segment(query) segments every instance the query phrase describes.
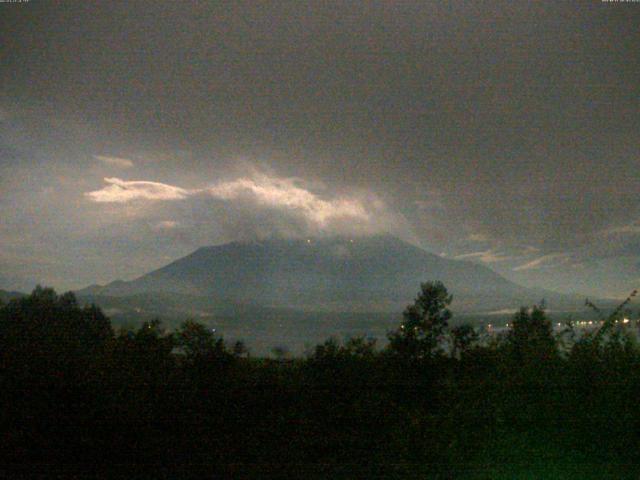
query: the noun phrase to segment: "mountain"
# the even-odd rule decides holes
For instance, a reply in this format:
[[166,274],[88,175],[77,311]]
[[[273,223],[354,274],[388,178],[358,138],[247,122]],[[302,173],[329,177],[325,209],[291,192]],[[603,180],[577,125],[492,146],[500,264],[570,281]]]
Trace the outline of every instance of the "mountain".
[[8,303],[11,300],[23,297],[25,294],[20,292],[14,291],[9,291],[0,289],[0,305]]
[[205,312],[230,306],[253,306],[323,312],[398,312],[413,300],[422,281],[441,280],[454,295],[453,310],[460,312],[477,312],[507,309],[538,302],[544,297],[551,309],[575,309],[584,299],[540,290],[527,289],[508,280],[483,265],[440,257],[389,235],[369,237],[341,237],[299,240],[275,239],[258,242],[237,242],[200,248],[189,255],[131,281],[117,281],[104,286],[93,285],[77,292],[80,297],[109,299],[113,302],[126,297],[169,299],[172,308],[180,308],[180,298],[185,311],[195,309]]

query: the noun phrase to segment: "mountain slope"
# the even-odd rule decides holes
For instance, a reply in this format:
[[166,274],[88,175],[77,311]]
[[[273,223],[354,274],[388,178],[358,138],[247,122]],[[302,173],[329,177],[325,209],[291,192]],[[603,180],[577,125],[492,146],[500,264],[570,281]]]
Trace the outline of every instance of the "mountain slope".
[[191,254],[130,282],[117,281],[103,287],[92,286],[77,293],[82,296],[122,297],[145,294],[173,294],[206,297],[211,305],[236,304],[318,311],[399,311],[411,301],[418,290],[420,282],[441,279],[454,295],[454,306],[456,311],[482,311],[512,308],[540,301],[543,295],[552,308],[571,308],[579,303],[577,299],[549,292],[533,291],[515,284],[482,265],[440,257],[388,235],[370,237],[309,240],[274,240],[246,243],[235,242],[217,246],[200,248]]
[[0,289],[0,305],[5,304],[14,299],[20,298],[26,295],[26,294],[20,292],[3,290]]

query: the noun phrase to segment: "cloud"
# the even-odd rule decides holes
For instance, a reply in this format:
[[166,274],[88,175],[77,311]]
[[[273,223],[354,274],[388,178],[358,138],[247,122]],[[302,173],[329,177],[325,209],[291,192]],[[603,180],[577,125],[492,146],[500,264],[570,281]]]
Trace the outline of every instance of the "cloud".
[[495,252],[492,250],[485,250],[487,251],[482,251],[463,254],[453,257],[458,260],[471,259],[477,258],[484,263],[492,263],[506,261],[511,259],[511,257]]
[[99,190],[85,193],[92,201],[100,203],[125,203],[136,200],[181,200],[186,198],[191,192],[182,188],[157,182],[145,181],[127,181],[115,178],[105,178],[104,181],[109,185]]
[[[333,219],[347,219],[367,221],[371,218],[363,201],[352,198],[344,198],[324,199],[297,184],[298,179],[272,177],[265,175],[258,175],[253,178],[245,177],[229,181],[222,182],[204,189],[187,189],[162,183],[147,181],[127,181],[116,178],[104,178],[109,185],[99,190],[85,193],[93,202],[125,203],[136,200],[182,200],[195,195],[211,197],[223,201],[247,201],[260,207],[277,208],[299,213],[311,222],[323,226]],[[380,201],[373,201],[372,206],[381,207]]]
[[640,222],[635,221],[629,224],[617,227],[614,227],[604,230],[604,235],[627,234],[636,234],[640,233]]
[[[382,199],[368,191],[356,190],[341,194],[331,191],[323,184],[310,184],[298,178],[289,178],[253,171],[248,175],[221,181],[202,188],[184,188],[173,185],[148,181],[129,181],[116,178],[105,178],[106,186],[102,189],[84,193],[93,202],[136,206],[142,202],[163,201],[190,201],[189,211],[199,217],[198,221],[210,225],[214,233],[232,238],[261,238],[273,235],[295,237],[306,235],[362,235],[386,232],[395,234],[409,241],[416,241],[409,224],[404,216],[390,209]],[[176,227],[171,221],[162,222],[153,224],[156,230],[166,230]],[[180,202],[176,202],[173,213],[180,215]],[[162,206],[163,215],[167,215],[167,207]]]
[[180,224],[179,222],[172,220],[164,220],[166,221],[161,221],[155,224],[154,228],[157,230],[169,230],[177,228]]
[[522,271],[534,269],[538,268],[542,265],[552,260],[555,260],[559,258],[566,257],[566,253],[554,253],[550,254],[544,255],[517,267],[513,268],[513,271]]
[[522,248],[522,253],[523,255],[527,255],[536,253],[540,252],[540,248],[529,245],[525,245],[523,249]]
[[208,195],[223,200],[229,200],[246,199],[262,206],[286,209],[300,213],[310,221],[324,227],[331,219],[348,218],[367,222],[370,216],[363,203],[355,199],[339,198],[327,200],[296,184],[296,179],[270,177],[265,175],[260,175],[255,178],[243,178],[218,184],[205,190]]
[[472,233],[467,237],[469,241],[478,242],[489,242],[490,240],[489,236],[485,234],[479,233]]
[[121,168],[130,168],[134,166],[134,162],[130,160],[125,158],[97,155],[93,155],[93,158],[109,165],[114,166]]

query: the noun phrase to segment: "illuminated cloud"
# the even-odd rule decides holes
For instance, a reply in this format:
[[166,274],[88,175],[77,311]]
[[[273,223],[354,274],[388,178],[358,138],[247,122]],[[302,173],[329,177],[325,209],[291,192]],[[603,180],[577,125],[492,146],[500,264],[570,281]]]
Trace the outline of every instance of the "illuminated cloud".
[[640,234],[640,222],[636,221],[629,224],[617,227],[610,228],[602,232],[606,235],[625,234]]
[[339,218],[349,218],[367,221],[370,217],[361,201],[350,199],[339,199],[325,200],[308,190],[297,185],[294,179],[282,179],[261,175],[254,178],[243,178],[218,184],[205,190],[208,195],[223,200],[229,200],[244,199],[252,201],[261,206],[286,209],[299,212],[311,221],[321,226],[325,225],[329,220]]
[[490,241],[490,239],[487,235],[480,233],[473,233],[468,236],[468,240],[475,242],[486,242]]
[[108,156],[97,155],[93,155],[93,158],[109,165],[121,168],[130,168],[134,166],[134,164],[131,160],[124,158]]
[[[84,193],[91,201],[100,203],[129,204],[154,201],[186,201],[201,202],[209,198],[217,203],[209,205],[212,221],[222,228],[242,236],[263,236],[272,234],[290,236],[325,234],[333,235],[350,234],[368,234],[384,232],[393,233],[410,241],[414,240],[406,219],[400,214],[391,211],[383,201],[371,193],[356,190],[347,195],[339,195],[330,192],[320,184],[310,187],[300,179],[280,177],[253,172],[249,175],[219,182],[206,187],[189,189],[162,183],[147,181],[128,181],[117,178],[105,178],[106,186],[100,190]],[[154,225],[155,230],[165,230],[177,227],[177,223],[168,220]]]
[[563,253],[553,253],[551,254],[544,255],[529,262],[519,266],[513,268],[513,271],[522,271],[534,269],[538,268],[543,265],[553,260],[556,260],[567,256]]
[[471,259],[477,258],[484,263],[493,263],[505,261],[511,259],[511,257],[501,254],[497,253],[492,250],[485,250],[487,251],[482,251],[463,254],[453,257],[458,260]]
[[127,181],[116,178],[105,178],[104,181],[109,185],[99,190],[85,193],[85,195],[95,202],[102,203],[125,203],[136,200],[181,200],[186,198],[190,193],[190,191],[174,186],[156,182],[144,181]]
[[367,221],[370,217],[362,201],[347,198],[325,199],[296,184],[296,179],[270,177],[265,175],[259,175],[253,178],[243,178],[222,182],[204,189],[186,189],[162,183],[146,181],[127,181],[116,178],[104,178],[109,185],[99,190],[85,194],[95,202],[125,203],[136,200],[182,200],[195,195],[202,195],[225,201],[244,200],[255,204],[260,207],[277,208],[300,213],[310,221],[322,226],[332,219],[355,219]]
[[155,227],[156,230],[169,230],[177,228],[180,225],[179,222],[172,220],[164,220],[166,221],[161,221],[156,224]]

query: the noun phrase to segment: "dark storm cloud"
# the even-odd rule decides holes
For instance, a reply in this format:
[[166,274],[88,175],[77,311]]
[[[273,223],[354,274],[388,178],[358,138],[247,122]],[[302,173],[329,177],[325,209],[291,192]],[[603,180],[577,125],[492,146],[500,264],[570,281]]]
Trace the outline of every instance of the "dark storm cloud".
[[[253,168],[279,179],[302,178],[305,190],[328,202],[377,200],[385,214],[374,230],[390,228],[437,252],[474,259],[527,283],[541,267],[567,269],[560,259],[575,258],[575,264],[618,255],[601,249],[603,232],[633,224],[639,217],[640,112],[639,5],[630,3],[498,2],[162,2],[140,1],[1,4],[0,181],[2,206],[14,209],[2,233],[4,241],[17,231],[41,231],[61,239],[57,251],[69,263],[95,262],[78,276],[80,284],[94,272],[109,268],[93,257],[100,234],[112,239],[99,245],[105,251],[136,253],[140,270],[158,262],[158,254],[172,256],[198,245],[268,232],[309,234],[308,225],[288,209],[255,207],[262,201],[239,196],[231,202],[189,196],[179,202],[103,205],[84,194],[104,189],[104,178],[166,185],[189,191],[249,178]],[[15,255],[39,252],[49,259],[40,242],[14,246]],[[142,254],[138,245],[165,238],[153,252]],[[77,251],[86,251],[89,258],[73,259]]]

